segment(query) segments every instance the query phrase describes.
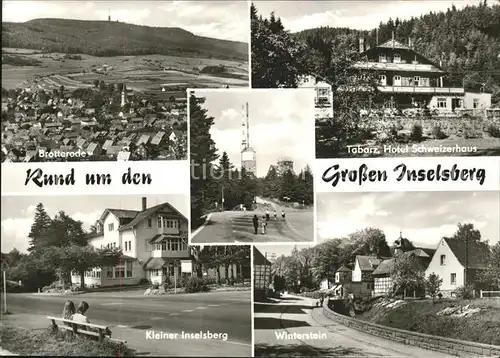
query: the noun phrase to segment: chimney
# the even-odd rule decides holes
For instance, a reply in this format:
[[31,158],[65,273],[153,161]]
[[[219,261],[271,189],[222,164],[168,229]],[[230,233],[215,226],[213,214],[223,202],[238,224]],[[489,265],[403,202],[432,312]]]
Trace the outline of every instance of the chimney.
[[364,52],[365,48],[364,50],[364,38],[360,38],[359,41],[359,53],[360,53]]
[[142,197],[142,211],[145,211],[147,208],[147,199],[146,197]]

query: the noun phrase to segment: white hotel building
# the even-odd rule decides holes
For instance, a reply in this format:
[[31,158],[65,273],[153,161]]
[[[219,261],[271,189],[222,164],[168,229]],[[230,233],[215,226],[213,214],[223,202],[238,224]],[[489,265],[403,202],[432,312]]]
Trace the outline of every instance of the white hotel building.
[[[181,264],[185,267],[191,267],[191,271],[195,269],[195,259],[193,252],[188,244],[188,219],[171,205],[167,202],[147,209],[147,199],[143,197],[141,210],[105,209],[97,223],[97,233],[89,238],[89,244],[97,248],[108,247],[120,247],[123,251],[123,260],[116,267],[96,268],[85,273],[85,285],[103,286],[130,285],[138,284],[143,278],[156,283],[163,283],[168,276],[172,281],[181,276]],[[80,284],[80,276],[74,271],[71,278],[74,284]]]

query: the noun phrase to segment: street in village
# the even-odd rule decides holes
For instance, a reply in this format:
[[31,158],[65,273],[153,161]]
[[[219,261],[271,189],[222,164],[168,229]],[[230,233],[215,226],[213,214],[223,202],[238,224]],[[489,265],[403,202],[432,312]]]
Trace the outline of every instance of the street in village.
[[[42,330],[46,329],[50,323],[46,316],[61,316],[65,300],[71,299],[77,304],[84,299],[90,306],[87,315],[91,323],[108,326],[112,332],[112,337],[127,341],[127,346],[141,355],[164,356],[252,356],[251,336],[251,302],[250,291],[234,291],[152,296],[144,296],[143,290],[116,292],[98,292],[67,296],[59,296],[32,294],[7,294],[7,306],[12,315],[1,316],[3,323],[31,329]],[[227,340],[157,340],[147,339],[147,331],[151,331],[168,333],[192,333],[207,332],[228,334]]]
[[[452,356],[390,341],[354,330],[335,322],[324,315],[322,307],[316,307],[316,300],[289,295],[283,295],[280,300],[270,299],[267,303],[255,302],[254,307],[254,327],[255,357],[299,356],[362,357],[431,357],[436,358]],[[295,334],[295,340],[287,337]]]
[[[285,207],[264,199],[257,198],[257,210],[253,211],[242,211],[238,210],[218,212],[214,212],[208,215],[205,224],[192,233],[192,243],[241,243],[264,242],[313,242],[314,238],[313,224],[314,224],[312,210],[302,210]],[[261,228],[259,227],[257,236],[254,232],[253,221],[254,214],[260,218],[264,215],[267,207],[271,215],[271,219],[268,223],[266,234],[261,234]],[[286,220],[281,219],[281,210],[285,210]],[[277,218],[275,221],[272,214],[275,209],[277,213]]]

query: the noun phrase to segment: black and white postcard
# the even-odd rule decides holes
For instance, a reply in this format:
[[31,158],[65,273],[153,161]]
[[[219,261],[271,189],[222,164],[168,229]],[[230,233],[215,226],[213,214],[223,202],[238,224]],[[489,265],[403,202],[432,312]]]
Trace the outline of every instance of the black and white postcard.
[[[462,349],[458,343],[444,350],[442,344],[451,338],[471,349],[485,344],[496,352],[500,343],[495,333],[483,327],[497,327],[500,267],[499,192],[451,192],[317,193],[317,244],[286,246],[256,245],[254,249],[254,328],[255,356],[364,356],[403,357],[412,356],[453,357]],[[404,333],[412,342],[400,340]],[[435,327],[447,327],[437,331]]]
[[311,167],[314,157],[313,91],[309,89],[265,90],[195,90],[190,93],[189,114],[190,138],[192,243],[261,242],[314,242],[314,210],[313,173]]
[[248,4],[237,1],[198,1],[194,2],[164,1],[3,1],[2,6],[2,162],[182,160],[187,158],[186,88],[216,88],[248,87]]
[[[2,196],[1,228],[2,244],[2,268],[8,293],[2,301],[2,348],[20,354],[61,354],[60,340],[76,327],[78,336],[89,336],[90,340],[65,340],[65,354],[76,353],[80,356],[134,356],[141,355],[164,356],[251,356],[251,246],[192,246],[188,244],[188,195],[139,196],[111,195],[107,196]],[[103,344],[91,339],[102,334]]]
[[251,6],[251,44],[252,88],[310,87],[316,89],[316,157],[322,158],[437,156],[497,156],[500,152],[500,47],[498,15],[498,4],[464,0],[455,2],[433,1],[399,2],[395,1],[294,1],[292,7],[290,2],[272,1],[256,1]]

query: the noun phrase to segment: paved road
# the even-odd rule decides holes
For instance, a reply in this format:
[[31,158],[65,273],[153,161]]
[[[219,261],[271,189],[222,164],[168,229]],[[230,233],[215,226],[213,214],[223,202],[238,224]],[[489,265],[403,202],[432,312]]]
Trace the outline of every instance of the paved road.
[[[323,315],[322,308],[314,308],[315,300],[298,298],[293,296],[284,296],[282,300],[272,303],[255,303],[254,310],[254,327],[255,357],[298,356],[362,357],[416,357],[442,358],[453,356],[401,344],[359,332],[334,322]],[[297,337],[297,339],[285,339],[277,335],[284,333],[308,334],[317,334],[317,337]]]
[[[106,325],[111,329],[115,338],[127,340],[129,346],[145,354],[176,356],[210,355],[215,356],[250,356],[252,351],[251,342],[251,296],[249,290],[239,292],[220,292],[138,297],[105,293],[96,293],[71,296],[51,296],[27,294],[11,294],[7,296],[8,310],[14,314],[5,316],[1,319],[29,328],[46,328],[49,322],[44,317],[48,315],[61,316],[65,300],[72,299],[77,305],[80,300],[86,300],[89,304],[88,318],[92,323]],[[175,333],[187,332],[196,333],[209,331],[213,333],[228,333],[227,341],[217,340],[168,340],[154,341],[146,339],[146,332],[151,330],[158,332]]]
[[[292,210],[288,208],[284,208],[286,215],[285,221],[280,217],[281,207],[273,203],[269,202],[269,206],[271,215],[271,220],[269,221],[266,234],[262,234],[260,227],[257,234],[255,234],[252,220],[255,214],[260,218],[265,214],[265,205],[259,204],[257,210],[244,212],[240,211],[232,211],[218,212],[210,214],[206,223],[192,234],[192,243],[232,243],[236,242],[241,243],[264,242],[314,242],[314,224],[313,211],[308,211]],[[275,208],[279,217],[274,220],[272,213]]]

